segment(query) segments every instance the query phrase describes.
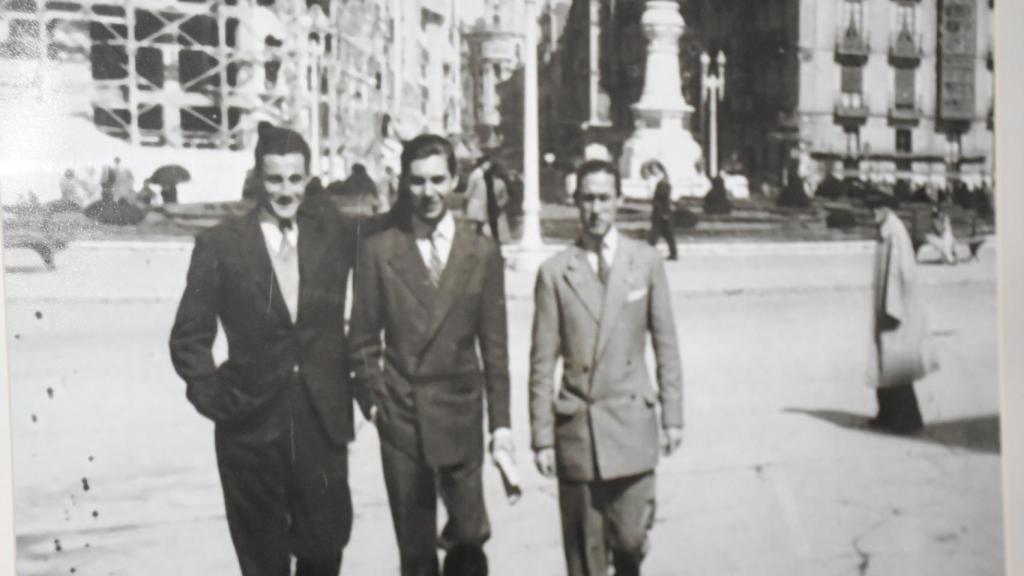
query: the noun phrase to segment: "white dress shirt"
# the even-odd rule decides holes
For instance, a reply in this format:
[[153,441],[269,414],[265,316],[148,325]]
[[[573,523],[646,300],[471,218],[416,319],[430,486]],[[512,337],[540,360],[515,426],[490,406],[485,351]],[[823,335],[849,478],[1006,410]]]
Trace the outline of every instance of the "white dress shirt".
[[443,270],[447,263],[454,237],[455,229],[455,221],[449,210],[438,223],[431,233],[419,220],[414,219],[414,228],[416,236],[416,244],[425,265],[430,269],[431,255],[431,237],[438,252]]
[[[610,272],[611,267],[613,264],[618,241],[618,234],[617,230],[613,225],[602,239],[601,247],[601,251]],[[599,274],[599,265],[597,253],[593,250],[586,250],[586,257],[596,275]]]
[[[280,228],[277,221],[267,218],[263,218],[260,222],[260,227],[268,249],[269,254],[277,254],[280,250],[282,238],[285,234]],[[298,242],[298,225],[293,220],[293,226],[286,232],[289,243],[297,250]]]
[[[276,219],[268,218],[261,218],[260,227],[267,247],[268,253],[281,294],[293,322],[297,320],[298,308],[300,276],[297,247],[298,243],[298,228],[295,222],[287,232],[281,230]],[[290,246],[289,254],[285,255],[282,250],[282,239],[286,239]]]

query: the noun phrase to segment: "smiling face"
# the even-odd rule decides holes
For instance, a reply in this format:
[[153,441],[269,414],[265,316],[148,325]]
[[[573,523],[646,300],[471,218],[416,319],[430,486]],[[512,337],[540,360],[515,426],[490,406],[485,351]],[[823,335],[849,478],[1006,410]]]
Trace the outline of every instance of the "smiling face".
[[593,239],[602,239],[615,223],[619,199],[617,195],[616,181],[614,175],[601,171],[588,173],[578,185],[578,189],[576,193],[576,202],[584,232]]
[[409,165],[409,173],[407,177],[407,184],[415,215],[421,220],[427,223],[434,224],[441,220],[447,211],[445,201],[447,196],[454,190],[456,183],[454,175],[449,171],[448,160],[444,155],[437,154],[414,160]]
[[262,157],[261,166],[261,176],[262,184],[266,194],[266,205],[268,210],[277,217],[283,219],[293,219],[304,196],[305,189],[310,179],[303,154],[295,152],[283,155],[269,154]]

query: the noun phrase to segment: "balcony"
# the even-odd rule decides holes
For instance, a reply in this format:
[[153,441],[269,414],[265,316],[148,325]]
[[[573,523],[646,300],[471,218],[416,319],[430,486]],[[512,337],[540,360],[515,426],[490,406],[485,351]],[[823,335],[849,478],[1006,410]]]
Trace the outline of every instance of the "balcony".
[[893,66],[910,67],[916,67],[920,64],[923,54],[923,42],[920,34],[916,35],[912,33],[908,30],[904,29],[892,36],[889,47],[889,59]]
[[838,31],[835,46],[835,57],[836,61],[844,64],[862,64],[867,61],[870,54],[870,45],[869,36],[867,32],[856,26],[852,25]]
[[912,101],[898,101],[891,98],[888,110],[888,116],[890,125],[908,127],[917,125],[923,115],[920,97]]
[[870,109],[866,98],[863,94],[853,93],[843,93],[836,101],[834,107],[834,115],[836,123],[847,126],[857,126],[865,124],[870,113]]

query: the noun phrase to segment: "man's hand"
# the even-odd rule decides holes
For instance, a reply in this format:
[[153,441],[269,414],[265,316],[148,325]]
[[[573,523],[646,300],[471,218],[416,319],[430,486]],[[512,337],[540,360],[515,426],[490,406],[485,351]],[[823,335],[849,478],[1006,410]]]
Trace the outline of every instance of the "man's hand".
[[671,427],[664,430],[661,437],[661,447],[662,453],[666,456],[670,456],[678,449],[682,442],[683,436],[683,432],[681,427]]
[[376,425],[378,421],[378,414],[379,410],[377,405],[375,404],[370,407],[369,413],[369,417],[368,419],[370,423]]
[[555,476],[556,463],[555,462],[555,452],[553,448],[543,448],[535,452],[535,463],[538,470],[544,477],[551,478]]
[[491,443],[490,448],[492,456],[499,451],[504,451],[514,460],[515,448],[510,428],[502,427],[494,430],[491,437]]

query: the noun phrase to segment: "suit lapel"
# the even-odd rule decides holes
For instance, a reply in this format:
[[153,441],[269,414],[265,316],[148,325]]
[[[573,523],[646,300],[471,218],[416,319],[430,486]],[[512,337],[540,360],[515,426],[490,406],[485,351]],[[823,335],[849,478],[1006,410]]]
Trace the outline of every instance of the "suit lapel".
[[600,321],[602,306],[602,292],[598,278],[586,258],[585,252],[581,249],[576,247],[566,269],[565,275],[566,281],[582,302],[595,321]]
[[607,344],[614,330],[618,315],[623,306],[629,287],[629,277],[633,267],[633,252],[629,240],[620,235],[605,294],[595,354],[595,358],[599,358]]
[[290,325],[292,322],[274,273],[267,245],[259,224],[259,212],[261,208],[257,207],[239,222],[238,231],[242,237],[241,245],[242,256],[246,264],[245,268],[252,277],[253,286],[257,287],[260,292],[266,296],[266,311],[272,311],[283,322]]
[[456,229],[448,259],[441,276],[425,333],[426,341],[424,349],[428,348],[455,302],[465,289],[467,284],[466,277],[476,266],[479,258],[476,248],[475,241],[483,241],[480,237],[472,236],[460,226]]
[[416,298],[425,308],[430,309],[433,303],[436,290],[430,282],[430,274],[423,260],[415,241],[414,235],[409,231],[399,229],[399,235],[400,241],[396,244],[389,260],[389,264],[403,281]]
[[300,210],[297,223],[299,229],[297,250],[299,262],[299,293],[297,318],[296,324],[302,319],[304,304],[308,299],[312,279],[315,275],[323,256],[327,249],[328,245],[325,234],[323,217],[307,210]]

